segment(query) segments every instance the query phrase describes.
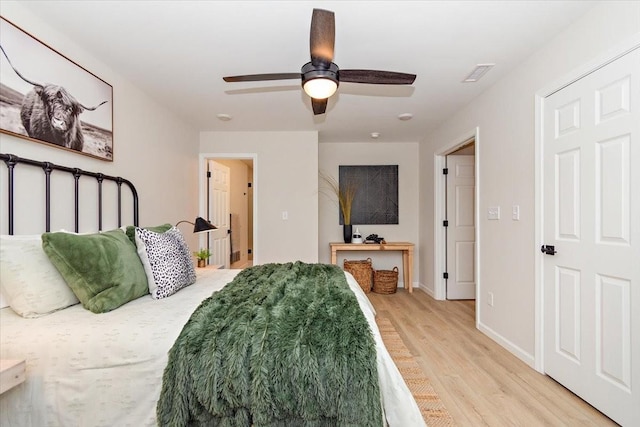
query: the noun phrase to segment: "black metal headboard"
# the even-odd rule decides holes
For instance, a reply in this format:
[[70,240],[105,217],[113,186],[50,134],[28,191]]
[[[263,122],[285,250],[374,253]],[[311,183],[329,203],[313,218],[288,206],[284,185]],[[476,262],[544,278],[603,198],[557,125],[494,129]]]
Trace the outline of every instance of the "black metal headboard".
[[111,176],[99,173],[85,171],[78,168],[72,168],[58,165],[48,162],[43,162],[19,157],[15,155],[0,153],[0,159],[4,161],[7,166],[8,180],[8,234],[13,235],[14,231],[14,169],[17,164],[24,164],[42,168],[45,176],[45,219],[46,231],[49,233],[51,224],[51,173],[55,170],[63,171],[72,174],[74,178],[74,198],[75,232],[79,232],[79,204],[80,200],[79,181],[81,176],[87,176],[95,178],[98,184],[98,230],[102,230],[103,209],[102,202],[103,197],[102,192],[102,184],[104,180],[116,182],[117,186],[117,205],[118,209],[117,216],[118,227],[122,227],[122,197],[121,188],[122,184],[126,184],[131,190],[133,201],[133,225],[139,226],[138,194],[133,184],[124,178]]

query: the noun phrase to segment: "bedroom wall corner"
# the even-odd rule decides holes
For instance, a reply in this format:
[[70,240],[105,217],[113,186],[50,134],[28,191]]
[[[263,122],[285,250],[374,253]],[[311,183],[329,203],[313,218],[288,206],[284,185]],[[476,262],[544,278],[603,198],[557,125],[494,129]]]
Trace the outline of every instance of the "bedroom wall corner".
[[[253,188],[257,196],[257,205],[254,214],[256,218],[256,226],[254,238],[254,256],[258,263],[301,261],[308,262],[318,262],[318,200],[317,196],[318,180],[318,133],[314,131],[286,132],[218,132],[209,131],[200,133],[200,154],[255,154],[254,167],[258,176]],[[283,214],[286,210],[288,219],[283,219]]]
[[[81,41],[70,38],[53,23],[45,22],[31,13],[26,7],[15,1],[3,1],[1,15],[24,30],[101,78],[113,87],[113,110],[114,162],[107,162],[4,134],[0,134],[0,151],[20,156],[117,176],[121,176],[133,182],[140,196],[140,225],[155,225],[168,222],[174,224],[182,219],[193,220],[197,214],[197,174],[198,132],[188,123],[144,93],[133,83],[124,79],[114,68],[82,47]],[[86,224],[82,231],[94,231],[91,224]],[[195,244],[195,239],[185,233],[188,241]],[[19,229],[16,223],[16,233],[30,232]],[[3,220],[0,227],[6,227]],[[131,223],[127,215],[126,222]]]

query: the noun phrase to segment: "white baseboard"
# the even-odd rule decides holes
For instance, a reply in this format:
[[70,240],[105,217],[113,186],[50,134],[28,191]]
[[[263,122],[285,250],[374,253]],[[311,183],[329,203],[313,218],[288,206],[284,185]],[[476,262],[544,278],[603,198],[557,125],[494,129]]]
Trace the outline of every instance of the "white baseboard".
[[478,329],[490,338],[496,342],[525,363],[533,369],[535,369],[535,360],[534,356],[525,351],[493,330],[482,323],[478,323]]
[[[492,329],[481,323],[478,322],[477,329],[486,335],[526,364],[533,369],[535,369],[535,357],[499,334]],[[415,284],[413,288],[425,293],[434,299],[434,291],[423,284]]]
[[434,294],[433,290],[422,284],[418,283],[413,285],[414,290],[418,290],[424,293],[425,293],[431,297],[434,298]]

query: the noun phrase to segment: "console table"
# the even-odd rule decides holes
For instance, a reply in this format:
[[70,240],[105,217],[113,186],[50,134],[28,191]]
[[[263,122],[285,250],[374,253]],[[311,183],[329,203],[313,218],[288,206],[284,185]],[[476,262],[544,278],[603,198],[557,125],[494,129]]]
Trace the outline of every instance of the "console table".
[[404,286],[411,294],[413,291],[412,277],[413,265],[413,258],[414,244],[407,242],[389,242],[382,244],[377,244],[330,242],[331,254],[331,264],[337,264],[337,251],[401,251],[403,259],[403,270]]

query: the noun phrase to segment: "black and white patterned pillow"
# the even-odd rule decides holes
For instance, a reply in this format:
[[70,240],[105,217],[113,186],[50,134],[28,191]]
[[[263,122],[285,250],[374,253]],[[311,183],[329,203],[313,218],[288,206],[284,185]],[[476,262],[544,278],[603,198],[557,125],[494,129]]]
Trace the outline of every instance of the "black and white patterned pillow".
[[155,299],[168,297],[184,287],[194,283],[196,279],[194,265],[187,245],[180,231],[174,227],[163,233],[159,233],[136,227],[135,236],[138,254],[144,267],[147,277],[150,295]]

